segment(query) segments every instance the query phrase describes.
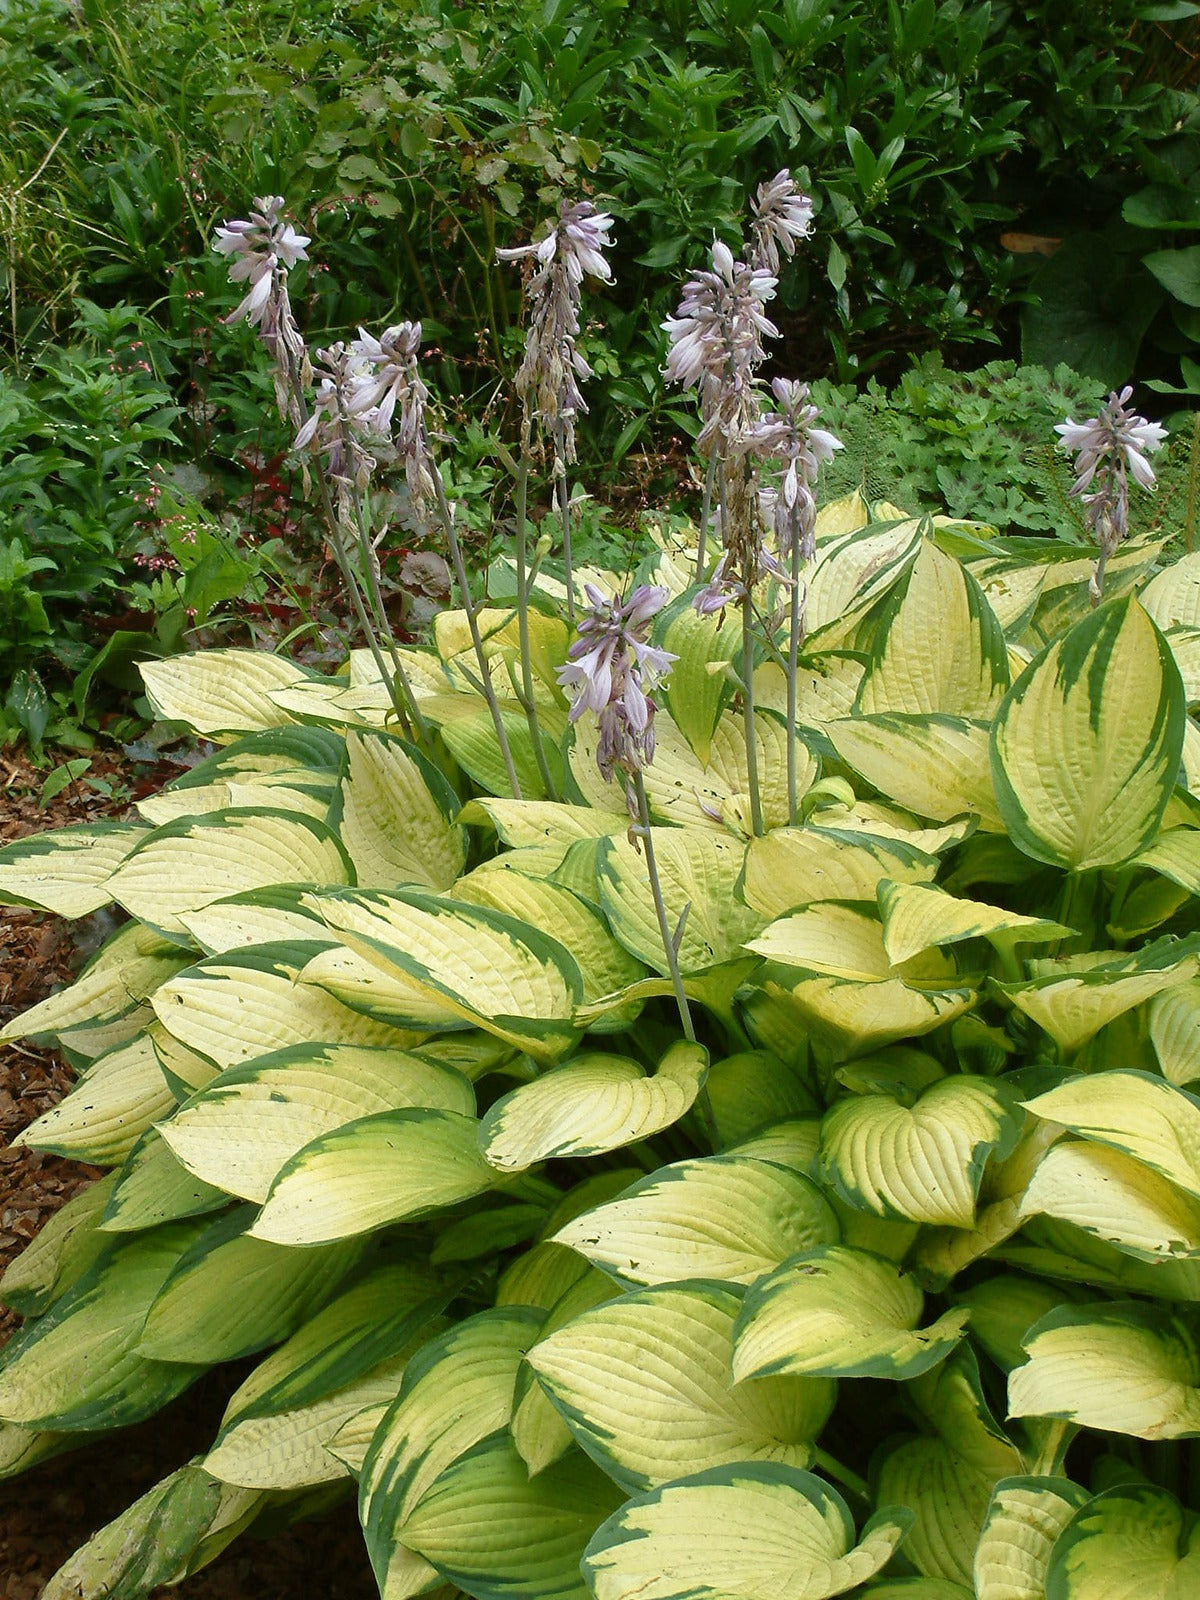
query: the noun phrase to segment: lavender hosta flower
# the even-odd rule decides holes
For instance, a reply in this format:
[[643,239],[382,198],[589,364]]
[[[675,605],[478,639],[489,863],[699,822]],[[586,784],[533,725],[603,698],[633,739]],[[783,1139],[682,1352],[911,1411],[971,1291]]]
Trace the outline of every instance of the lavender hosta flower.
[[218,228],[213,247],[231,261],[227,272],[232,283],[249,282],[248,292],[224,321],[231,326],[244,320],[255,328],[276,366],[275,389],[279,414],[299,423],[300,413],[292,379],[308,380],[307,352],[292,311],[287,284],[288,273],[300,260],[307,260],[308,238],[282,219],[283,196],[255,198],[249,219],[233,221]]
[[650,625],[670,596],[666,587],[639,585],[624,602],[618,596],[610,599],[589,583],[585,589],[591,608],[580,621],[577,637],[557,675],[560,683],[573,697],[569,720],[575,722],[588,710],[597,717],[599,736],[597,761],[606,782],[619,770],[631,777],[653,760],[655,703],[652,696],[678,657],[649,643]]
[[1129,473],[1143,489],[1153,489],[1156,479],[1148,457],[1160,448],[1166,437],[1166,428],[1126,409],[1133,392],[1131,385],[1113,392],[1095,417],[1077,425],[1069,419],[1056,427],[1061,447],[1076,452],[1076,478],[1069,493],[1083,504],[1085,520],[1101,549],[1090,586],[1093,605],[1101,598],[1105,563],[1128,532]]
[[802,558],[812,559],[816,509],[814,488],[821,466],[830,461],[844,445],[832,433],[816,426],[820,411],[811,403],[808,385],[778,377],[772,381],[772,391],[778,410],[764,414],[738,441],[740,447],[756,455],[785,461],[785,471],[775,495],[771,516],[780,556],[790,557],[793,539],[800,538]]
[[353,487],[364,492],[377,460],[368,447],[367,436],[371,432],[372,415],[355,405],[362,380],[369,375],[368,363],[353,350],[340,342],[317,353],[318,373],[311,413],[300,429],[293,443],[296,453],[308,452],[324,458],[329,476],[343,495]]
[[800,190],[788,168],[783,168],[772,179],[759,185],[756,197],[751,202],[752,264],[778,275],[781,264],[780,252],[789,259],[794,254],[798,241],[809,236],[812,227],[813,207],[811,199]]
[[696,271],[686,282],[676,314],[662,323],[670,341],[664,373],[667,380],[698,391],[703,424],[697,443],[704,454],[726,442],[757,414],[753,375],[765,357],[764,338],[778,336],[778,330],[763,310],[774,295],[778,280],[771,272],[738,259],[719,239],[711,249],[711,270]]
[[591,368],[577,349],[582,281],[586,275],[611,283],[612,271],[602,252],[609,247],[613,219],[587,202],[563,203],[557,225],[540,241],[497,251],[498,259],[508,261],[532,257],[537,262],[526,291],[530,309],[524,358],[514,381],[523,401],[527,420],[534,419],[554,440],[556,454],[564,465],[575,461],[575,417],[588,411],[579,384],[591,375]]
[[435,497],[434,471],[425,422],[429,392],[420,375],[417,361],[421,340],[421,323],[404,322],[389,328],[376,339],[360,326],[359,337],[349,347],[362,366],[353,382],[348,413],[368,432],[387,440],[403,459],[410,496],[418,512],[427,509]]

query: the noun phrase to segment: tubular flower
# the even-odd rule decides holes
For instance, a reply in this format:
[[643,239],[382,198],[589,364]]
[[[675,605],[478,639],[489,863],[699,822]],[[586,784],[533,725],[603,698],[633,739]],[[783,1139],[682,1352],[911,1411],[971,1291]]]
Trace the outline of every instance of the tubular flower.
[[275,391],[281,416],[290,416],[298,423],[300,418],[291,380],[293,376],[307,379],[307,353],[292,311],[287,285],[288,273],[300,260],[306,260],[310,238],[299,233],[281,217],[284,201],[282,195],[255,198],[249,219],[229,222],[217,229],[213,247],[229,260],[228,276],[232,283],[249,283],[245,296],[224,321],[230,325],[245,321],[257,331],[276,366]]
[[778,410],[764,414],[739,442],[753,454],[785,461],[785,472],[775,492],[771,508],[777,548],[782,559],[790,557],[793,541],[799,539],[802,559],[811,559],[814,553],[816,503],[814,489],[821,465],[833,459],[834,454],[844,446],[833,434],[814,425],[820,415],[817,407],[810,402],[808,385],[776,377],[771,386]]
[[498,259],[507,261],[533,257],[537,263],[527,289],[530,311],[524,358],[514,380],[528,420],[535,419],[554,441],[556,455],[565,464],[575,461],[575,418],[588,411],[579,384],[592,370],[577,348],[582,281],[586,275],[611,283],[612,271],[602,252],[610,246],[608,235],[614,220],[586,201],[561,207],[558,223],[540,242],[496,251]]
[[598,765],[607,782],[618,769],[630,777],[653,760],[655,703],[651,695],[669,673],[676,656],[649,643],[650,623],[670,597],[667,588],[641,584],[626,599],[609,598],[589,583],[585,588],[591,609],[583,615],[567,660],[558,670],[559,682],[574,698],[568,718],[575,723],[587,710],[596,715],[599,730]]
[[351,353],[362,365],[351,386],[348,413],[368,432],[389,441],[404,461],[409,494],[418,511],[426,509],[435,496],[433,469],[425,421],[429,392],[420,375],[417,362],[421,339],[421,323],[404,322],[386,329],[377,340],[360,326],[358,339],[350,344]]
[[1083,505],[1085,521],[1101,550],[1089,587],[1093,605],[1101,598],[1105,564],[1128,532],[1129,474],[1143,489],[1153,489],[1156,478],[1147,456],[1158,450],[1166,439],[1166,428],[1126,409],[1133,392],[1131,385],[1113,392],[1095,417],[1077,425],[1069,419],[1056,427],[1061,447],[1075,452],[1076,478],[1069,493]]
[[757,405],[753,392],[753,374],[765,357],[764,337],[778,337],[778,330],[765,313],[764,307],[773,298],[778,280],[771,272],[735,258],[729,248],[718,239],[711,249],[711,270],[700,270],[687,279],[676,315],[662,323],[670,341],[664,373],[667,380],[698,391],[703,425],[697,442],[703,454],[729,440],[733,433],[748,423]]
[[778,274],[781,264],[780,252],[789,259],[795,252],[797,242],[811,234],[813,211],[812,200],[799,189],[788,168],[783,168],[772,179],[759,185],[756,196],[751,202],[752,221],[751,230],[753,241],[751,259],[753,266]]
[[352,487],[364,492],[376,462],[367,445],[366,436],[370,429],[370,415],[354,408],[363,378],[368,376],[367,362],[341,342],[317,352],[318,372],[312,411],[295,438],[292,449],[325,458],[328,475],[343,497]]

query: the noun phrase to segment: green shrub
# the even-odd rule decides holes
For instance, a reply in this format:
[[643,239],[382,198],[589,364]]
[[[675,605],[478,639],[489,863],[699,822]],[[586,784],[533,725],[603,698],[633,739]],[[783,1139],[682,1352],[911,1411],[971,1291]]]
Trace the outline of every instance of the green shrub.
[[[781,670],[764,658],[755,675],[763,836],[746,827],[748,771],[723,630],[681,602],[660,614],[658,641],[677,655],[646,780],[656,857],[699,1043],[682,1041],[646,875],[621,795],[600,780],[586,722],[567,725],[555,678],[570,636],[544,579],[533,612],[538,710],[565,799],[545,801],[511,664],[515,618],[502,608],[481,613],[524,800],[510,798],[460,612],[439,618],[436,649],[402,652],[439,752],[437,764],[388,729],[389,696],[365,651],[325,679],[262,652],[209,652],[144,668],[156,710],[222,747],[124,823],[41,835],[0,852],[2,897],[76,918],[115,901],[130,916],[76,983],[8,1026],[3,1037],[59,1038],[81,1082],[20,1141],[112,1169],[61,1212],[3,1278],[3,1297],[29,1319],[1,1357],[0,1454],[6,1474],[154,1413],[214,1363],[260,1357],[231,1398],[211,1452],[168,1477],[61,1569],[46,1597],[137,1596],[206,1562],[260,1516],[301,1515],[356,1489],[381,1595],[817,1597],[1102,1596],[1117,1565],[1132,1561],[1130,1594],[1188,1593],[1197,1553],[1179,1500],[1200,1421],[1197,1020],[1200,991],[1197,657],[1200,556],[1160,569],[1156,540],[1126,543],[1108,564],[1106,603],[1088,607],[1089,555],[1062,545],[992,543],[967,524],[872,519],[856,498],[826,507],[808,583],[797,827],[787,817]],[[686,592],[687,546],[659,549],[640,576]]]

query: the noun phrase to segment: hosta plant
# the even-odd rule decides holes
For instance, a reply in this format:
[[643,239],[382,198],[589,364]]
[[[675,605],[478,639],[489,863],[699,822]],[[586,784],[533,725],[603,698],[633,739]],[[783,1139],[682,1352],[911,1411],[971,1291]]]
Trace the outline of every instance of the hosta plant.
[[[527,717],[514,611],[482,606],[477,623],[523,797],[512,797],[464,612],[439,617],[434,648],[400,650],[428,749],[396,734],[392,694],[368,650],[325,678],[263,653],[215,651],[146,667],[154,707],[220,747],[128,821],[34,836],[0,851],[5,900],[77,918],[113,903],[129,915],[74,985],[14,1021],[4,1036],[58,1040],[80,1081],[21,1141],[110,1169],[50,1222],[3,1278],[2,1295],[27,1319],[1,1357],[0,1460],[7,1475],[156,1413],[210,1367],[253,1357],[211,1444],[94,1537],[52,1580],[46,1597],[138,1597],[201,1566],[258,1519],[307,1514],[354,1493],[382,1598],[464,1593],[480,1600],[814,1600],[841,1593],[877,1600],[1168,1600],[1200,1592],[1196,1503],[1200,1397],[1200,860],[1200,556],[1160,568],[1158,545],[1129,539],[1109,558],[1103,604],[1089,605],[1090,556],[1067,546],[993,543],[982,530],[850,500],[823,509],[808,573],[790,823],[785,670],[759,646],[752,685],[761,834],[752,829],[742,692],[728,669],[742,630],[695,609],[695,549],[662,543],[637,577],[669,595],[653,620],[653,648],[674,656],[643,781],[649,840],[597,766],[594,718],[569,717],[559,678],[571,643],[560,587],[539,574],[527,598],[536,718]],[[620,576],[579,569],[577,579],[612,594]],[[652,843],[669,945],[646,869]]]

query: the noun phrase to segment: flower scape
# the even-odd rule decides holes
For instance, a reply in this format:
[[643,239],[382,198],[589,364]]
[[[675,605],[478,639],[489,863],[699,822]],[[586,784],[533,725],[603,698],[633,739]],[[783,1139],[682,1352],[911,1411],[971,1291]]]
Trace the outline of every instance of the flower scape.
[[[80,1080],[20,1141],[105,1168],[8,1269],[0,1294],[26,1320],[0,1356],[0,1470],[5,1476],[154,1415],[209,1369],[250,1361],[207,1453],[178,1467],[65,1563],[45,1600],[134,1600],[207,1564],[246,1530],[354,1497],[381,1597],[495,1600],[1162,1600],[1200,1593],[1195,1441],[1200,1437],[1200,730],[1200,556],[1168,565],[1131,523],[1128,478],[1149,489],[1162,432],[1115,395],[1096,419],[1059,428],[1098,549],[1001,541],[989,527],[852,496],[820,504],[820,474],[839,447],[800,380],[764,376],[775,286],[813,227],[812,205],[783,171],[751,201],[747,243],[717,240],[667,325],[666,374],[698,398],[699,522],[658,536],[632,573],[571,559],[574,426],[590,371],[578,348],[584,289],[609,283],[610,216],[569,202],[537,242],[500,252],[527,267],[521,438],[511,454],[511,534],[486,586],[468,567],[440,466],[415,321],[309,355],[291,308],[287,279],[310,247],[273,196],[216,235],[243,298],[231,317],[256,327],[363,638],[339,672],[321,676],[269,652],[213,649],[143,667],[154,710],[217,747],[128,821],[39,834],[0,850],[0,898],[72,918],[113,905],[123,920],[75,984],[11,1023],[3,1037],[58,1040]],[[457,591],[423,646],[393,636],[380,595],[374,486],[382,462],[402,466],[412,510],[449,556]],[[542,487],[558,534],[530,538],[527,496]]]

